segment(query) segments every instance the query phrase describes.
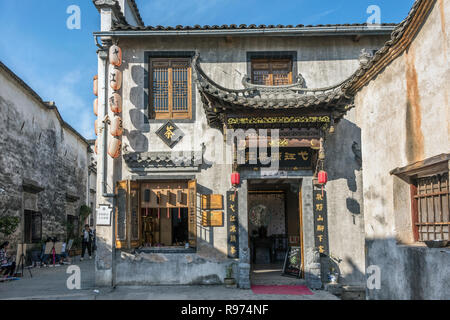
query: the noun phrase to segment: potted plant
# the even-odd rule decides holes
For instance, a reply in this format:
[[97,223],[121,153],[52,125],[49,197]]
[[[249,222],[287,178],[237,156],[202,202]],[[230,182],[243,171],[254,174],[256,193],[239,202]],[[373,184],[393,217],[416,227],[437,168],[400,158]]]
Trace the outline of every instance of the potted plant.
[[224,283],[227,288],[235,288],[236,286],[236,281],[233,276],[233,268],[234,262],[226,267],[226,278],[224,279]]

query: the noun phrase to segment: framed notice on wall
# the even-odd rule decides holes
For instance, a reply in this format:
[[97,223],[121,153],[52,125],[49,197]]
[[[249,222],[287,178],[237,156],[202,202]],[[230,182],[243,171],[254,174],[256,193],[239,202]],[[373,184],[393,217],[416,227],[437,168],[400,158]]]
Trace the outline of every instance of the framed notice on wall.
[[98,226],[111,226],[111,219],[112,207],[109,205],[99,205],[99,206],[96,210],[96,219],[97,217],[96,224]]
[[220,194],[211,194],[209,195],[202,195],[201,197],[202,209],[207,210],[222,210],[223,208],[223,196]]
[[222,211],[202,211],[202,226],[207,227],[223,227],[224,224],[223,213]]

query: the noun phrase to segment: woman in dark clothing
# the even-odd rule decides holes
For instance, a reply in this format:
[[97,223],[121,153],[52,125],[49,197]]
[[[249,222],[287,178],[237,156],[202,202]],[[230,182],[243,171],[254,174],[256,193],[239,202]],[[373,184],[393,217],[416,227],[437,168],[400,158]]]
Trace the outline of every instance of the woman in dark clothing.
[[81,236],[82,240],[82,252],[80,260],[81,262],[84,258],[84,257],[86,249],[88,250],[89,258],[90,259],[92,259],[92,242],[94,235],[88,224],[86,224]]
[[2,270],[5,270],[4,275],[5,277],[10,276],[14,276],[15,271],[16,267],[16,263],[12,261],[10,261],[10,259],[7,254],[7,250],[9,246],[9,242],[5,241],[0,247],[0,266]]

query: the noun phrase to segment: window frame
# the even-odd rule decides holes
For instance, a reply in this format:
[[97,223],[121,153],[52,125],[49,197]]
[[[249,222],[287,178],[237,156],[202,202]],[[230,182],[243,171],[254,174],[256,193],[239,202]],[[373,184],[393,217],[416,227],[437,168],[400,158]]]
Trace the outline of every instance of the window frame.
[[[252,83],[255,84],[255,71],[260,70],[262,71],[267,70],[268,74],[271,84],[256,84],[259,85],[274,86],[279,86],[274,83],[274,64],[279,63],[289,63],[289,69],[287,74],[288,76],[288,83],[282,85],[288,85],[293,84],[293,63],[291,59],[287,58],[280,59],[278,58],[253,58],[251,61],[251,74],[250,78]],[[256,68],[255,64],[268,64],[268,69],[260,68]]]
[[252,60],[259,59],[269,59],[280,60],[287,59],[291,60],[291,72],[292,84],[296,83],[298,79],[298,66],[297,51],[252,51],[247,53],[247,74],[250,78],[253,84],[252,65]]
[[194,73],[190,65],[190,77],[189,79],[190,83],[189,87],[190,91],[189,99],[190,107],[190,116],[185,118],[167,118],[163,119],[159,118],[154,118],[152,115],[152,99],[151,95],[152,91],[152,76],[151,59],[163,58],[170,59],[189,59],[189,64],[191,64],[192,60],[195,55],[196,51],[146,51],[144,54],[145,58],[144,79],[144,124],[157,123],[164,123],[169,119],[176,123],[192,123],[196,121],[196,87],[194,79]]
[[[450,240],[450,230],[444,232],[445,226],[450,229],[450,221],[444,221],[445,219],[443,200],[444,196],[450,197],[449,178],[448,172],[442,172],[422,177],[416,177],[412,179],[411,188],[411,197],[412,223],[414,239],[417,242],[424,242],[430,239],[431,234],[435,240],[438,234],[442,235],[443,240]],[[425,190],[420,188],[420,181],[426,179],[434,179],[437,178],[439,183],[437,185],[439,190],[436,194],[434,191],[436,185],[432,182],[425,185]],[[425,199],[426,207],[426,219],[423,215],[421,203],[423,199]],[[446,187],[446,192],[443,188],[441,181],[442,176],[447,176]],[[432,206],[433,212],[429,212],[429,198],[432,198]],[[438,211],[435,205],[435,199],[437,196],[439,200],[439,209]],[[442,219],[435,216],[439,211]],[[428,193],[428,186],[431,186],[431,193]],[[434,222],[431,222],[430,214],[432,214]],[[447,239],[444,239],[444,234],[447,234]],[[426,231],[421,230],[426,226]],[[432,227],[433,231],[429,231],[430,227]],[[449,209],[448,203],[446,208]],[[427,239],[424,238],[426,234]]]
[[[428,240],[422,240],[420,236],[418,222],[420,225],[419,216],[418,199],[416,202],[418,191],[418,187],[417,185],[418,179],[427,178],[445,174],[450,175],[450,154],[445,154],[445,153],[413,163],[401,168],[396,168],[389,173],[396,176],[405,182],[406,182],[409,188],[409,206],[408,210],[410,216],[408,224],[408,227],[410,231],[411,241],[417,244],[421,244]],[[447,191],[450,191],[449,182],[447,182]],[[441,202],[441,211],[443,212],[444,208]],[[447,223],[446,221],[441,221],[437,224]],[[450,239],[450,229],[448,235],[448,239]],[[444,220],[445,220],[446,215],[443,213]],[[433,199],[433,201],[433,207],[435,204]],[[435,208],[432,209],[436,212]]]

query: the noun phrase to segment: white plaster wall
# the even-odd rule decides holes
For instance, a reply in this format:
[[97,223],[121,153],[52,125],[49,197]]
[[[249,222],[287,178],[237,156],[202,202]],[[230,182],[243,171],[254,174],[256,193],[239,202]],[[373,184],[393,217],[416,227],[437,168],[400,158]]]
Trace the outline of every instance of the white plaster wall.
[[[365,232],[368,243],[368,263],[382,266],[382,290],[369,292],[370,298],[393,299],[440,299],[448,297],[450,279],[449,275],[450,257],[448,249],[442,251],[424,248],[420,249],[397,244],[397,239],[409,244],[413,241],[411,223],[409,188],[406,183],[389,174],[391,170],[450,151],[450,111],[448,99],[450,88],[448,79],[449,71],[449,29],[447,24],[450,16],[450,0],[438,0],[435,5],[426,22],[406,52],[394,61],[380,74],[357,94],[355,102],[357,123],[362,127]],[[437,269],[448,271],[436,273]],[[417,113],[412,109],[417,106]]]

